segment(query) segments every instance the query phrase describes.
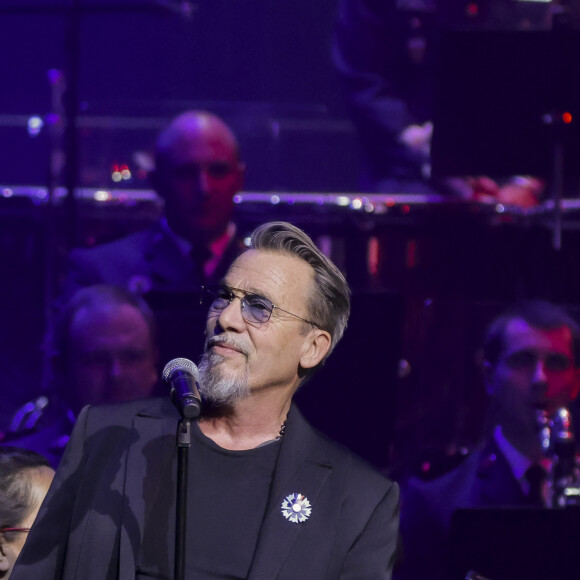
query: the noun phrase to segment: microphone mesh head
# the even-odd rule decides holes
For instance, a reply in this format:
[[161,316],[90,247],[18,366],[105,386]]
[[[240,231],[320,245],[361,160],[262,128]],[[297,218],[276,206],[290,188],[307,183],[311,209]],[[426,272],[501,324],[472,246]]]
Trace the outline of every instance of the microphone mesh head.
[[190,373],[193,377],[196,382],[198,379],[198,371],[197,367],[193,362],[188,359],[184,358],[177,358],[168,362],[165,366],[162,373],[163,381],[168,382],[171,376],[176,370],[183,371]]

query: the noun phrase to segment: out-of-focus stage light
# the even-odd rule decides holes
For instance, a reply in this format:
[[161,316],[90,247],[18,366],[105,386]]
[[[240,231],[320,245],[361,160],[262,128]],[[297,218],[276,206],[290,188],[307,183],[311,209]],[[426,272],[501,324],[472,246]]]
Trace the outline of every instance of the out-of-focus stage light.
[[27,126],[27,130],[30,137],[36,137],[40,132],[44,126],[44,122],[42,118],[38,116],[32,116],[28,119]]

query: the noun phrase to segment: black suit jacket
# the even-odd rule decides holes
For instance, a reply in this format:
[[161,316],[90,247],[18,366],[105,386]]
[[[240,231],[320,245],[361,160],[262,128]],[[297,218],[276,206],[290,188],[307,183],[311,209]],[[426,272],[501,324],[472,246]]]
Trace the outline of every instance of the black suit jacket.
[[244,249],[240,239],[234,238],[231,242],[210,279],[203,279],[194,263],[188,256],[184,256],[181,250],[160,224],[156,223],[147,229],[124,237],[118,240],[88,249],[74,249],[70,253],[63,295],[69,298],[78,288],[94,284],[111,284],[124,287],[136,293],[145,294],[149,292],[198,292],[201,284],[216,281],[222,278],[231,263]]
[[417,580],[427,577],[434,580],[446,578],[447,560],[449,556],[449,547],[448,543],[452,516],[455,511],[460,508],[516,506],[526,505],[527,500],[508,463],[492,438],[476,450],[458,468],[435,480],[427,482],[412,478],[402,489],[401,531],[403,542],[403,561],[395,575],[396,580]]
[[62,308],[78,288],[96,284],[110,284],[126,288],[132,292],[143,295],[156,315],[158,345],[160,349],[159,360],[170,360],[176,357],[184,357],[196,359],[203,348],[203,331],[205,324],[207,305],[199,306],[200,285],[217,282],[222,279],[230,265],[245,248],[239,238],[232,239],[210,278],[202,277],[194,261],[183,253],[174,240],[160,224],[156,223],[149,228],[114,241],[88,249],[76,249],[70,252],[65,280],[58,306]]
[[[175,481],[175,436],[178,414],[166,399],[151,399],[117,405],[85,408],[81,414],[52,486],[14,571],[12,580],[41,579],[86,580],[133,579],[147,510],[160,485],[167,485],[167,478]],[[260,532],[249,579],[253,580],[292,579],[312,580],[331,579],[376,580],[390,578],[397,537],[398,513],[398,486],[384,478],[363,462],[310,427],[296,408],[292,407],[281,447],[265,518]],[[290,522],[281,514],[281,503],[290,493],[302,493],[309,499],[312,509],[311,517],[301,525]]]

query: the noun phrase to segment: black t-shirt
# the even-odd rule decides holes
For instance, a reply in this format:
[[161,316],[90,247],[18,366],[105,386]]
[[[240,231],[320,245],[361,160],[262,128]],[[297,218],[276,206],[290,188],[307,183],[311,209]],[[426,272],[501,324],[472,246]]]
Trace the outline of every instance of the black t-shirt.
[[[234,580],[247,578],[250,569],[267,503],[280,444],[276,441],[251,450],[231,451],[222,449],[202,433],[194,422],[189,462],[186,577],[197,580],[223,579]],[[174,468],[167,476],[167,484],[161,486],[146,515],[141,553],[137,565],[136,580],[173,578],[175,541],[175,461]]]

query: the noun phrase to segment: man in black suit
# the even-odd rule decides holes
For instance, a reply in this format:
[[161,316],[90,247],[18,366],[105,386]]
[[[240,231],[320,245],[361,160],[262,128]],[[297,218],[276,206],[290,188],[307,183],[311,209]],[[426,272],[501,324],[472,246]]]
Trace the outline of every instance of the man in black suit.
[[148,229],[91,249],[78,249],[71,252],[64,294],[69,295],[80,286],[102,283],[113,284],[141,294],[146,294],[151,291],[168,292],[198,291],[201,284],[220,279],[231,262],[241,250],[232,218],[235,194],[241,189],[245,167],[240,160],[237,140],[228,126],[216,116],[204,111],[188,111],[175,118],[160,135],[156,143],[155,168],[150,177],[156,191],[165,202],[165,217]]
[[154,188],[165,204],[165,216],[147,229],[90,249],[75,249],[70,253],[62,296],[65,301],[80,287],[97,284],[111,284],[125,288],[131,292],[143,295],[157,316],[160,357],[164,361],[179,356],[194,356],[203,344],[195,339],[200,335],[204,317],[198,307],[200,286],[221,280],[231,263],[244,249],[233,220],[234,196],[242,187],[245,166],[241,161],[236,136],[223,121],[208,111],[187,111],[175,118],[156,140],[155,167],[150,176]]
[[494,428],[490,437],[455,470],[435,480],[428,482],[413,478],[403,488],[401,527],[403,542],[404,560],[396,576],[400,580],[418,580],[425,577],[445,579],[446,562],[449,555],[448,539],[452,516],[457,508],[538,505],[547,505],[549,499],[546,481],[532,480],[529,474],[544,471],[544,477],[548,477],[552,462],[541,445],[540,429],[542,415],[552,417],[558,408],[567,407],[576,397],[580,388],[579,349],[580,332],[576,323],[563,309],[546,302],[535,301],[519,304],[495,320],[489,328],[484,345],[484,369],[486,386],[491,399]]
[[[189,483],[186,577],[198,579],[218,578],[264,580],[279,579],[390,579],[397,538],[398,487],[309,426],[292,401],[295,391],[320,366],[344,333],[350,309],[349,287],[341,273],[301,230],[282,221],[261,225],[253,234],[251,248],[234,261],[221,284],[209,292],[205,351],[200,364],[200,387],[205,405],[200,420],[193,423]],[[72,580],[171,578],[174,562],[176,435],[178,414],[167,398],[83,409],[53,485],[14,572],[14,580],[34,578]]]

